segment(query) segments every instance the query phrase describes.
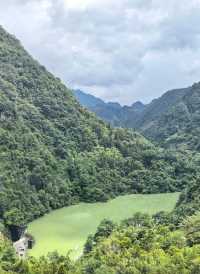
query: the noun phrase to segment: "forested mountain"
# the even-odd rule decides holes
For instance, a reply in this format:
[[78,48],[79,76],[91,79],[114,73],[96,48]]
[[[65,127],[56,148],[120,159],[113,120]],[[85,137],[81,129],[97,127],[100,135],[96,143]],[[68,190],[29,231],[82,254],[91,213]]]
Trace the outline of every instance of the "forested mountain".
[[133,125],[133,127],[137,128],[142,132],[148,136],[149,135],[148,133],[152,127],[156,124],[158,120],[174,106],[181,101],[183,96],[184,96],[187,91],[187,89],[178,89],[176,90],[171,90],[165,93],[160,97],[158,99],[154,99],[150,104],[148,104],[144,111],[141,114],[138,120]]
[[74,92],[77,99],[83,106],[96,113],[101,118],[115,126],[119,126],[132,128],[136,128],[142,132],[147,134],[147,137],[150,129],[158,120],[174,106],[181,101],[182,97],[187,93],[188,89],[179,89],[166,92],[164,95],[157,99],[155,99],[149,104],[145,105],[140,102],[133,103],[131,107],[127,106],[122,107],[117,103],[106,103],[102,100],[89,94],[83,92],[79,90]]
[[[139,118],[139,114],[142,113],[145,108],[145,105],[140,102],[136,102],[134,103],[130,106],[123,106],[123,107],[118,103],[110,102],[106,103],[102,100],[92,95],[83,92],[79,90],[75,90],[74,92],[75,96],[80,103],[85,107],[91,111],[95,113],[101,118],[107,122],[109,122],[112,126],[131,127],[132,127],[132,123],[138,118]],[[133,119],[134,121],[131,120]]]
[[[102,114],[103,110],[99,113],[97,106],[90,107],[85,100],[85,106],[107,121],[111,121],[112,125],[138,129],[137,130],[139,131],[146,137],[159,144],[167,148],[190,149],[194,151],[200,151],[200,146],[199,139],[200,133],[199,129],[200,125],[200,113],[199,109],[200,103],[200,82],[192,86],[187,88],[168,91],[164,95],[141,108],[137,112],[135,106],[133,111],[131,111],[132,107],[122,107],[126,111],[122,112],[118,111],[118,123],[114,123],[115,117],[111,111],[109,118]],[[79,98],[81,103],[82,100]]]
[[[174,212],[168,214],[161,212],[152,217],[138,214],[118,225],[106,219],[101,223],[94,235],[90,235],[86,243],[83,256],[76,262],[72,262],[68,256],[59,256],[56,252],[47,257],[19,260],[9,240],[0,233],[0,273],[43,274],[126,274],[145,273],[154,274],[173,273],[196,274],[200,273],[199,261],[200,253],[200,218],[198,214],[186,219],[184,218],[197,212],[200,206],[199,171],[200,158],[198,152],[185,151],[173,152],[155,146],[135,131],[121,128],[113,128],[82,107],[75,99],[72,92],[27,53],[15,38],[0,27],[0,220],[0,232],[11,225],[21,226],[53,209],[83,201],[91,202],[98,201],[105,201],[120,194],[131,193],[150,193],[182,191],[179,201]],[[196,84],[190,88],[176,91],[171,91],[144,108],[140,104],[134,105],[134,112],[146,114],[146,118],[141,123],[146,134],[148,128],[150,136],[165,145],[176,132],[178,137],[182,136],[186,148],[199,149],[195,140],[198,135],[199,121],[199,91],[200,85]],[[158,132],[157,137],[152,134],[159,124],[163,125]],[[115,108],[121,107],[115,104]]]
[[73,96],[71,91],[66,88],[60,80],[56,78],[40,65],[27,53],[16,39],[0,28],[0,175],[0,216],[7,225],[20,225],[40,216],[53,209],[81,201],[91,202],[96,201],[104,201],[117,195],[125,193],[150,193],[180,191],[187,185],[192,175],[196,172],[189,159],[185,160],[183,155],[173,155],[154,146],[136,132],[122,129],[114,129],[100,120],[93,114],[82,108]]
[[184,94],[178,102],[174,105],[166,112],[151,126],[147,129],[144,130],[144,134],[157,142],[161,144],[165,147],[179,148],[184,149],[190,149],[194,151],[200,151],[200,103],[200,82],[185,90]]

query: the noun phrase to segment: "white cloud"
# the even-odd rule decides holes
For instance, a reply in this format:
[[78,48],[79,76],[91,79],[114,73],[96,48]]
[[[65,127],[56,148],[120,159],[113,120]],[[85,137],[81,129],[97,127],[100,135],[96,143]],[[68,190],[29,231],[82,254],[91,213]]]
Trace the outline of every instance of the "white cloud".
[[182,0],[181,4],[176,0],[84,0],[8,0],[0,2],[0,23],[9,31],[15,34],[23,43],[26,48],[50,70],[65,81],[68,86],[82,89],[108,100],[113,100],[128,104],[138,100],[148,101],[160,95],[165,91],[169,89],[190,85],[195,81],[200,80],[200,63],[199,59],[200,47],[200,0]]
[[112,0],[100,0],[102,1],[96,0],[64,0],[64,4],[67,10],[68,9],[78,9],[80,10],[90,8],[98,5],[99,6],[105,5],[110,3],[108,2],[112,2]]

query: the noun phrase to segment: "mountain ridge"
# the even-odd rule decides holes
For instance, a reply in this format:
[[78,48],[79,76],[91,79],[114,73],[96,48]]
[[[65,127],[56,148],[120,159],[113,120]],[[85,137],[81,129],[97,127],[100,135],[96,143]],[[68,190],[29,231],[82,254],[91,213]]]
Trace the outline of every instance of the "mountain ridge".
[[[199,99],[198,92],[200,95],[200,83],[196,83],[188,88],[169,90],[160,97],[154,100],[150,103],[141,107],[136,111],[135,105],[133,112],[131,107],[124,106],[125,112],[118,111],[117,122],[114,122],[114,118],[112,111],[109,117],[103,114],[104,109],[102,108],[100,112],[95,105],[91,110],[89,106],[88,108],[95,113],[101,118],[115,126],[120,126],[126,128],[133,128],[137,130],[147,138],[156,143],[166,148],[183,148],[185,147],[192,150],[200,150],[200,146],[198,143],[199,131],[194,129],[199,127],[198,116],[199,118],[198,108],[194,109],[193,105],[199,105]],[[188,129],[190,128],[193,134],[189,134]],[[106,108],[110,108],[108,104]],[[190,138],[193,141],[190,143]]]
[[126,105],[122,106],[118,103],[114,102],[109,102],[107,103],[103,101],[103,100],[92,95],[84,92],[80,90],[74,90],[74,94],[77,100],[85,107],[89,110],[96,113],[97,115],[98,116],[107,122],[114,126],[122,126],[127,122],[130,115],[132,112],[136,116],[144,110],[145,106],[142,102],[138,101],[129,106]]

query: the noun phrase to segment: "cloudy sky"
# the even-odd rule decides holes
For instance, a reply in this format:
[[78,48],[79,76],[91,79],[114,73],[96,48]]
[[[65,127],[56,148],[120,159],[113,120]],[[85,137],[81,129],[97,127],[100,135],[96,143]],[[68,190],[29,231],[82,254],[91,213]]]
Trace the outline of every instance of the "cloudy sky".
[[109,101],[117,101],[123,104],[130,104],[138,99],[148,103],[151,99],[159,96],[166,90],[190,85],[194,82],[200,81],[200,0],[87,0],[2,0],[0,4],[0,23],[10,32],[16,35],[22,42],[26,49],[52,72],[58,76],[71,88],[79,88]]

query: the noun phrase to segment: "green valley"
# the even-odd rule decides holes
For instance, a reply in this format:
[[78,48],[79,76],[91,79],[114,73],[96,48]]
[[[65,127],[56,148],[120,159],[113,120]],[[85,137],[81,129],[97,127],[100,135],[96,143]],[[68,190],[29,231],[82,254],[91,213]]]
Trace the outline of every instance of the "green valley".
[[[126,110],[129,114],[133,112],[139,116],[145,114],[141,121],[141,126],[137,125],[143,136],[133,129],[112,127],[84,108],[76,100],[72,91],[67,88],[60,79],[54,76],[29,55],[18,40],[0,27],[0,273],[7,274],[169,274],[200,274],[200,216],[198,212],[200,207],[200,157],[199,128],[200,84],[196,84],[187,89],[170,91],[147,106],[137,103]],[[32,235],[35,239],[35,245],[27,255],[28,244],[33,243]],[[24,233],[27,226],[30,235]],[[111,104],[116,110],[119,106]],[[151,138],[153,143],[145,137]]]
[[123,221],[121,220],[132,217],[134,213],[139,212],[154,214],[159,211],[171,211],[174,207],[179,195],[178,193],[172,193],[168,194],[142,195],[128,195],[122,196],[105,203],[96,203],[92,204],[80,203],[80,204],[56,210],[30,223],[28,230],[34,237],[36,241],[35,247],[31,250],[30,255],[38,257],[57,250],[61,254],[65,255],[67,251],[72,250],[71,257],[74,258],[81,255],[83,247],[89,234],[94,234],[100,222],[104,219],[110,219],[115,222]]
[[191,163],[189,157],[185,158],[185,154],[172,153],[155,146],[149,141],[133,130],[113,128],[99,119],[93,114],[82,108],[73,96],[71,91],[63,85],[61,81],[50,73],[26,52],[19,41],[0,27],[0,147],[0,170],[1,176],[0,181],[1,185],[0,200],[0,217],[7,226],[23,226],[35,219],[42,216],[52,210],[80,202],[103,202],[123,194],[141,194],[179,192],[191,181],[191,176],[196,175],[197,169]]

